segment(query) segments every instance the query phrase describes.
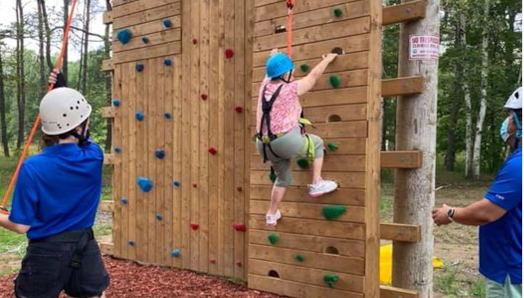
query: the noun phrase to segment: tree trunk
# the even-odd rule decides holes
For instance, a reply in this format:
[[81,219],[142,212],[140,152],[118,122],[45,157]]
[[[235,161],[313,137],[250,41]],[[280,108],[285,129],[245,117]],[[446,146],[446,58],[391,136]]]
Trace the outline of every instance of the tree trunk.
[[[104,42],[104,55],[105,59],[110,59],[111,44],[110,39],[110,26],[111,25],[107,24],[105,29]],[[112,85],[111,72],[106,72],[105,77],[106,99],[109,105],[113,104],[112,103]],[[111,119],[107,119],[107,127],[105,145],[105,151],[110,152],[112,144],[112,123],[113,123]],[[112,7],[110,1],[111,0],[106,0],[106,11],[111,11]]]
[[[68,45],[66,45],[64,49],[63,62],[62,67],[62,71],[66,85],[67,85],[68,79]],[[67,25],[68,18],[69,14],[69,1],[71,0],[64,0],[64,32]]]
[[[468,73],[466,69],[463,69],[463,80],[461,80],[462,87],[462,91],[464,96],[465,110],[466,129],[465,144],[465,178],[472,178],[473,176],[473,128],[472,107],[470,91],[467,78],[468,78]],[[460,25],[461,29],[460,31],[462,35],[461,42],[461,47],[464,51],[466,48],[467,40],[466,25],[467,21],[466,16],[467,15],[461,14],[460,19]]]
[[2,55],[0,51],[0,131],[1,139],[4,155],[6,157],[10,157],[8,142],[6,114],[5,101],[4,77]]
[[[419,150],[423,152],[423,163],[421,168],[411,170],[399,169],[395,171],[394,223],[420,225],[422,238],[419,243],[410,243],[398,241],[393,241],[393,286],[418,291],[421,298],[433,298],[433,272],[432,261],[434,248],[433,223],[430,215],[435,203],[435,187],[437,112],[438,61],[417,61],[409,60],[409,35],[420,35],[439,36],[439,0],[427,0],[426,17],[420,21],[401,24],[398,77],[423,76],[425,80],[424,93],[417,95],[399,97],[397,101],[396,132],[396,150]],[[401,1],[406,4],[411,1]]]
[[85,37],[83,53],[84,53],[83,60],[82,77],[83,79],[81,87],[81,92],[82,94],[86,94],[87,90],[87,79],[88,57],[88,50],[89,36],[90,16],[90,12],[91,0],[86,0],[86,9],[85,28],[84,26],[85,32]]
[[485,26],[483,27],[482,48],[482,58],[481,81],[481,88],[480,107],[476,125],[475,138],[473,150],[473,174],[475,179],[480,179],[481,155],[481,151],[483,127],[486,114],[487,104],[487,91],[488,69],[488,61],[489,29],[488,22],[489,18],[490,0],[485,0],[484,5],[484,14]]
[[25,120],[25,81],[24,58],[24,17],[23,8],[21,0],[16,0],[17,12],[17,53],[18,59],[17,63],[18,69],[17,73],[18,79],[17,93],[18,97],[17,103],[18,111],[18,120],[17,149],[21,148],[24,142]]
[[39,2],[42,13],[42,20],[45,28],[46,46],[46,57],[47,65],[50,70],[53,69],[54,65],[51,58],[51,31],[48,20],[47,11],[45,3],[45,0],[38,0]]
[[45,57],[44,50],[45,46],[44,29],[43,19],[41,6],[39,0],[37,4],[38,18],[38,31],[39,53],[39,68],[40,84],[39,91],[40,95],[39,98],[43,97],[45,93],[47,84],[46,75],[47,72],[45,68]]

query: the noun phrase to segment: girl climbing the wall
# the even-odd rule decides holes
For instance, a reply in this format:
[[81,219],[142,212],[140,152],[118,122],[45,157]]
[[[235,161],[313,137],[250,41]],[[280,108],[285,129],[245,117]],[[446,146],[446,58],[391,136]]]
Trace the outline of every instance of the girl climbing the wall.
[[105,269],[99,248],[94,238],[92,228],[101,194],[102,182],[103,150],[89,138],[89,120],[92,108],[82,94],[75,90],[66,88],[62,76],[52,72],[49,82],[58,87],[51,91],[41,100],[40,107],[43,151],[25,161],[20,170],[12,202],[12,211],[10,215],[0,214],[0,226],[17,233],[27,233],[29,243],[20,272],[15,282],[15,297],[36,298],[57,298],[63,290],[71,297],[104,297],[104,292],[109,284],[109,277]]
[[327,67],[337,57],[337,53],[324,55],[321,62],[304,78],[295,81],[293,76],[294,64],[288,56],[274,49],[266,64],[266,78],[261,84],[257,108],[257,135],[256,140],[258,150],[263,157],[265,162],[269,160],[277,177],[272,190],[270,207],[266,215],[266,225],[275,227],[281,216],[279,208],[288,186],[292,185],[291,159],[299,157],[306,159],[311,166],[312,172],[312,184],[308,185],[310,197],[317,198],[339,188],[336,182],[322,179],[321,174],[324,152],[323,140],[318,136],[305,133],[301,119],[302,109],[298,96],[303,95],[312,89]]

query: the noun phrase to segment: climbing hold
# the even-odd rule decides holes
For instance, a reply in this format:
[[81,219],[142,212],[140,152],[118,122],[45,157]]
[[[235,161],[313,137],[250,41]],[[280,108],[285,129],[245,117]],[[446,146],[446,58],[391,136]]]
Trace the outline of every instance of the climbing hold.
[[196,45],[198,41],[195,37],[192,41],[194,45],[195,44]]
[[332,151],[334,151],[338,150],[339,146],[336,144],[332,143],[328,143],[328,148]]
[[242,267],[242,262],[238,261],[240,262],[236,262],[236,264],[238,267]]
[[142,64],[136,64],[136,71],[138,72],[142,72],[144,68],[144,65]]
[[133,240],[129,240],[128,243],[130,246],[135,246],[135,241]]
[[167,119],[171,119],[172,118],[172,114],[167,112],[165,113],[164,114],[164,118]]
[[215,155],[218,153],[217,149],[216,149],[212,147],[210,148],[209,148],[208,152],[212,155],[214,156]]
[[199,224],[190,224],[191,229],[194,230],[198,230],[199,226]]
[[132,32],[128,29],[121,29],[117,34],[117,39],[124,45],[128,43],[132,37]]
[[338,8],[337,8],[333,10],[333,12],[335,16],[336,17],[338,18],[342,16],[343,14],[343,13],[342,9]]
[[163,219],[163,218],[160,214],[156,214],[156,216],[155,216],[158,221],[162,221]]
[[145,37],[142,37],[142,41],[144,44],[148,44],[149,42],[149,38]]
[[243,190],[243,188],[239,186],[238,188],[237,186],[237,191],[240,192],[244,191]]
[[298,158],[297,161],[297,165],[302,169],[309,169],[309,160],[306,158]]
[[143,121],[144,117],[144,114],[142,112],[139,112],[135,113],[135,119],[139,121]]
[[180,181],[176,180],[174,180],[174,186],[176,187],[180,187],[181,184]]
[[277,178],[277,176],[272,166],[270,169],[270,176],[269,174],[270,179],[274,184]]
[[242,232],[246,232],[247,230],[247,229],[245,224],[233,224],[233,228],[237,231]]
[[120,100],[116,99],[113,99],[112,102],[113,106],[118,107],[119,107],[121,103]]
[[123,150],[119,147],[115,147],[114,150],[115,153],[121,153],[122,151]]
[[243,112],[243,108],[239,106],[235,108],[235,111],[240,114],[241,113]]
[[128,202],[126,198],[122,198],[121,200],[121,204],[123,205],[127,205],[127,201]]
[[207,100],[207,94],[202,94],[201,97],[202,100],[205,101]]
[[165,151],[163,150],[157,149],[155,152],[155,156],[159,159],[163,159],[165,156]]
[[271,245],[275,245],[279,240],[279,236],[275,234],[272,234],[268,236],[268,239]]
[[174,249],[171,255],[173,257],[179,257],[180,255],[180,250],[178,249]]
[[339,278],[338,275],[334,274],[328,274],[324,275],[324,282],[331,288],[333,288],[335,283],[338,282]]
[[296,255],[295,257],[298,262],[304,262],[306,258],[305,256],[301,255]]
[[140,176],[137,180],[137,183],[142,191],[148,193],[146,192],[150,192],[153,187],[153,183],[149,178]]
[[334,75],[330,77],[330,84],[331,84],[333,88],[339,88],[341,84],[341,80],[338,76]]
[[323,210],[322,210],[324,217],[328,220],[333,220],[339,217],[345,213],[346,211],[346,207],[338,205],[334,205],[336,206],[329,206],[323,207]]
[[309,65],[305,64],[302,64],[300,67],[303,72],[309,72],[310,68]]
[[197,184],[195,183],[194,182],[192,186],[194,187],[192,188],[197,188]]
[[167,66],[171,66],[172,64],[172,60],[167,58],[164,60],[164,65]]
[[216,264],[216,259],[212,259],[214,258],[210,259],[210,263],[212,264]]
[[172,26],[172,21],[169,19],[164,19],[163,22],[164,27],[167,28],[171,28]]
[[225,53],[225,57],[228,59],[231,59],[234,55],[234,51],[231,49],[226,49]]

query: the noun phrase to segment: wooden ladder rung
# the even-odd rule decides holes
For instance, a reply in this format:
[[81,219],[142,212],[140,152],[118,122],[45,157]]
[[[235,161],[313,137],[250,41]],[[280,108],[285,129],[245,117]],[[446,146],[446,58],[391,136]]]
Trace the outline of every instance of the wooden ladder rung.
[[383,25],[388,25],[406,22],[410,22],[425,18],[426,16],[426,11],[427,1],[420,0],[387,7],[383,7]]
[[101,201],[99,204],[98,209],[99,211],[106,212],[113,212],[114,208],[114,202],[112,201]]
[[113,255],[114,249],[114,244],[109,242],[107,242],[99,241],[98,243],[102,254],[107,255]]
[[381,285],[380,288],[380,298],[418,298],[419,296],[418,292],[417,291],[398,288],[389,286],[385,286]]
[[112,165],[116,164],[117,160],[114,154],[104,154],[104,165]]
[[103,14],[103,23],[106,24],[112,24],[113,22],[112,11],[105,11]]
[[114,69],[114,64],[112,59],[107,59],[102,61],[102,65],[101,67],[102,71],[113,71]]
[[413,243],[421,241],[421,227],[418,225],[413,225],[393,223],[381,223],[380,226],[380,238],[384,240],[389,240],[407,242],[413,242]]
[[416,76],[414,77],[404,77],[392,79],[382,80],[382,97],[390,97],[406,95],[410,95],[419,94],[423,92],[424,88],[424,78],[420,76]]
[[381,168],[411,169],[416,169],[422,167],[422,151],[382,151],[381,154]]
[[102,118],[114,118],[115,115],[113,107],[103,107],[101,111]]

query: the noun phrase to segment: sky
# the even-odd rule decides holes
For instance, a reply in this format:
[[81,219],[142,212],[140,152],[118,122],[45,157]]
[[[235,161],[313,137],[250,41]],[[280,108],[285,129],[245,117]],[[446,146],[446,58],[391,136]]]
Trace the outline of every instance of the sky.
[[[0,0],[0,28],[4,28],[15,22],[16,22],[16,0]],[[98,9],[98,12],[93,12],[90,24],[90,31],[97,34],[103,35],[105,31],[105,26],[102,21],[102,9]],[[37,0],[21,0],[24,7],[24,14],[37,11]],[[63,9],[63,0],[46,0],[46,5],[48,14],[52,14],[53,7]],[[74,61],[80,59],[80,53],[79,49],[73,46],[69,46],[69,61]],[[103,45],[97,37],[90,37],[90,50],[97,49]],[[38,44],[36,40],[26,39],[25,42],[27,48],[38,50]],[[75,10],[77,14],[83,12],[85,0],[79,0]],[[12,40],[6,40],[7,46],[13,48],[16,46],[16,41]],[[97,0],[92,0],[92,3],[96,4],[105,5],[105,1]],[[58,45],[52,48],[53,54],[58,54],[59,50]],[[53,28],[53,23],[49,25]]]

